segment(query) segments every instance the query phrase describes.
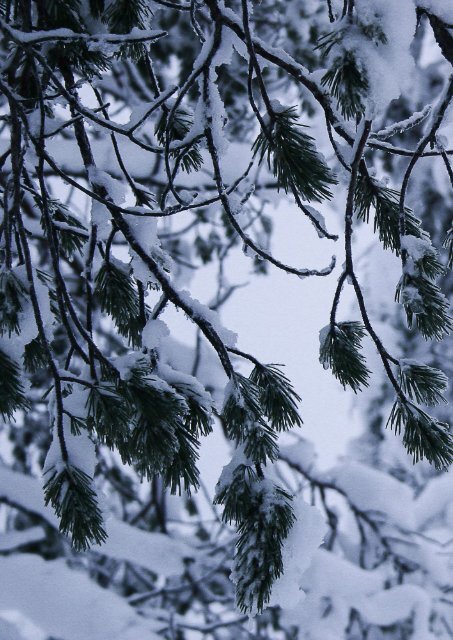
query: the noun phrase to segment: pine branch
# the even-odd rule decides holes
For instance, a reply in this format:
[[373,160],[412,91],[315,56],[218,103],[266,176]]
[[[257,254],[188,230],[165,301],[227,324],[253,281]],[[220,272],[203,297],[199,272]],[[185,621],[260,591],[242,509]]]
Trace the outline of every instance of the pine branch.
[[28,409],[30,405],[25,395],[20,368],[7,354],[0,350],[0,415],[4,421],[13,419],[15,411]]
[[429,463],[434,465],[437,470],[445,470],[453,461],[453,439],[448,424],[437,420],[409,401],[403,402],[399,399],[394,405],[387,423],[398,435],[403,428],[403,443],[407,450],[413,457],[413,462],[415,463],[426,458]]
[[48,365],[45,349],[39,336],[38,336],[25,346],[23,355],[24,369],[29,373],[33,374],[44,368]]
[[313,138],[302,131],[303,126],[299,123],[295,106],[279,111],[274,111],[266,132],[261,132],[252,147],[253,152],[261,159],[266,155],[268,166],[278,181],[279,187],[284,189],[286,194],[294,186],[298,194],[304,199],[310,201],[314,200],[319,202],[325,199],[330,199],[332,195],[329,187],[337,182],[322,158],[317,152],[313,142]]
[[45,498],[45,504],[51,504],[60,520],[59,530],[65,535],[71,535],[71,541],[75,551],[86,551],[92,544],[102,544],[107,539],[107,534],[103,526],[103,518],[96,499],[96,494],[92,486],[92,479],[80,469],[67,463],[64,468],[58,471],[54,468],[47,470],[50,475],[44,486]]
[[[358,179],[354,195],[354,206],[358,217],[369,223],[371,210],[374,209],[374,232],[378,231],[379,238],[385,249],[389,248],[400,256],[401,247],[399,225],[399,203],[400,195],[397,191],[381,185],[367,175],[361,175]],[[405,215],[407,233],[420,238],[420,221],[415,217],[410,209],[406,208]]]
[[298,411],[297,404],[301,399],[294,390],[290,381],[279,369],[276,365],[264,365],[258,364],[255,367],[250,375],[250,379],[259,389],[259,401],[265,415],[269,420],[272,428],[279,432],[290,429],[296,426],[300,427],[303,423]]
[[453,330],[453,320],[449,313],[450,306],[449,302],[438,286],[425,277],[418,275],[412,275],[405,273],[399,281],[396,292],[395,299],[403,304],[405,308],[409,329],[415,324],[425,339],[435,339],[439,341]]
[[13,333],[20,334],[20,315],[24,310],[28,298],[26,289],[22,283],[12,271],[6,270],[0,271],[0,335],[2,336],[7,332],[9,339]]
[[133,283],[131,276],[119,261],[113,261],[111,258],[108,262],[104,262],[95,278],[95,294],[99,297],[102,311],[107,312],[113,319],[120,335],[127,337],[130,345],[138,348],[141,344],[141,338],[142,324],[139,311],[140,309],[138,292]]
[[419,404],[432,405],[436,405],[442,402],[447,402],[443,395],[448,385],[448,379],[444,372],[438,369],[410,360],[400,360],[400,379],[403,392],[412,400],[414,400]]
[[230,385],[230,392],[227,396],[222,411],[222,416],[229,438],[238,443],[244,443],[245,455],[258,464],[265,463],[267,459],[272,460],[277,459],[278,451],[275,432],[269,424],[263,419],[264,411],[261,405],[261,391],[255,382],[239,374],[235,373]]
[[267,480],[259,478],[252,466],[241,462],[233,469],[231,478],[229,472],[225,475],[225,468],[216,490],[215,503],[224,505],[223,521],[229,523],[234,522],[237,526],[238,536],[232,574],[232,579],[236,586],[236,602],[241,611],[254,615],[261,612],[269,601],[273,584],[283,571],[282,547],[294,522],[294,517],[291,506],[292,497],[280,487]]
[[324,368],[331,369],[334,376],[339,380],[343,387],[350,386],[356,394],[363,386],[367,387],[370,372],[365,364],[365,358],[360,352],[362,339],[366,334],[365,326],[358,322],[342,322],[326,328],[320,332],[320,361]]
[[322,85],[327,86],[337,100],[337,107],[339,107],[342,115],[348,119],[359,117],[363,115],[365,111],[365,100],[369,87],[368,80],[364,69],[359,66],[357,58],[352,51],[344,50],[331,61],[329,70],[325,73],[322,79]]

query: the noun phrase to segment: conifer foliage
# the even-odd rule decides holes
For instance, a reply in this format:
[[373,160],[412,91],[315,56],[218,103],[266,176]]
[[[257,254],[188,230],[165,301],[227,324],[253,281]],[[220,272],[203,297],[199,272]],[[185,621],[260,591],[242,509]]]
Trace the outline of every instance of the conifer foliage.
[[[239,246],[254,258],[254,272],[265,273],[265,265],[302,277],[329,277],[336,265],[335,259],[325,268],[309,269],[284,264],[269,251],[272,223],[265,212],[271,189],[286,195],[323,240],[336,240],[310,203],[328,203],[342,218],[344,253],[329,323],[320,335],[320,363],[355,393],[373,383],[362,347],[367,340],[377,350],[395,401],[387,424],[400,438],[415,463],[424,458],[439,471],[453,463],[453,441],[449,425],[435,414],[448,386],[446,376],[439,368],[391,353],[378,335],[357,270],[352,239],[362,223],[373,219],[376,239],[402,262],[395,295],[417,340],[442,341],[453,329],[449,301],[442,288],[452,263],[452,229],[444,229],[444,248],[435,246],[409,193],[417,161],[443,160],[451,180],[449,157],[438,134],[453,99],[453,78],[448,79],[434,106],[381,129],[384,109],[401,94],[403,79],[395,72],[395,83],[381,86],[389,61],[399,59],[392,12],[371,11],[369,1],[321,2],[311,29],[292,35],[283,4],[297,6],[301,17],[307,9],[299,2],[131,0],[22,1],[0,2],[2,135],[0,185],[3,211],[0,232],[0,415],[5,422],[23,425],[39,416],[45,447],[53,431],[52,456],[44,474],[44,495],[77,552],[105,542],[108,534],[97,486],[106,482],[110,493],[139,478],[153,486],[153,507],[162,532],[167,530],[155,489],[188,496],[203,487],[199,466],[200,442],[216,428],[222,428],[234,454],[219,480],[214,503],[223,507],[219,521],[237,527],[232,576],[241,613],[260,614],[270,602],[273,585],[284,573],[284,547],[295,522],[292,493],[272,468],[279,458],[279,434],[302,426],[298,393],[279,365],[261,363],[255,356],[236,348],[234,334],[222,327],[216,311],[235,293],[224,273],[227,260]],[[166,359],[165,344],[171,344],[165,319],[168,308],[177,309],[197,331],[197,353],[192,367]],[[218,289],[211,307],[196,301],[185,288],[186,274],[207,264],[216,266]],[[227,390],[221,411],[200,380],[200,354],[207,345],[214,356]],[[337,318],[345,284],[353,288],[357,318],[341,321]],[[408,158],[403,179],[394,184],[376,176],[397,158]],[[96,473],[87,473],[76,452],[79,437],[100,460]],[[310,117],[321,112],[333,153],[324,156]],[[387,140],[419,126],[426,119],[413,149]],[[27,470],[36,473],[46,454],[40,450]],[[287,50],[282,48],[281,33],[288,33]],[[279,103],[282,94],[291,98],[290,106]],[[321,485],[306,475],[317,491]],[[331,524],[337,516],[326,509]]]

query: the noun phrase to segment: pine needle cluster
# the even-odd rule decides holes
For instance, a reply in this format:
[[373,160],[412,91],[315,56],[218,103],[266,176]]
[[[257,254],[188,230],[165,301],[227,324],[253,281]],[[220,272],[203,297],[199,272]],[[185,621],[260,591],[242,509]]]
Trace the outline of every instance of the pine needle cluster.
[[96,493],[92,486],[92,479],[80,469],[69,464],[59,471],[53,468],[48,471],[50,475],[44,486],[45,500],[46,505],[50,503],[54,509],[57,516],[60,520],[60,530],[63,534],[71,536],[72,544],[76,551],[85,551],[93,544],[100,544],[106,540],[107,535],[103,525],[102,514],[97,503]]
[[206,406],[188,384],[171,386],[154,373],[144,357],[130,371],[127,380],[103,381],[92,386],[88,395],[86,427],[95,433],[101,442],[113,449],[117,449],[125,463],[133,465],[140,475],[151,478],[158,473],[173,493],[195,489],[199,486],[197,462],[200,437],[211,432],[212,408]]
[[331,369],[333,374],[345,388],[349,385],[356,394],[363,386],[368,387],[368,379],[370,372],[366,366],[364,357],[360,352],[362,339],[366,334],[365,327],[359,322],[350,321],[337,323],[333,326],[328,326],[320,335],[320,361],[324,368]]
[[278,456],[276,433],[302,424],[297,408],[297,403],[300,399],[289,381],[276,365],[266,365],[256,364],[248,379],[236,373],[231,388],[223,408],[222,418],[229,437],[237,443],[246,462],[241,461],[234,469],[231,476],[223,474],[217,487],[215,502],[224,506],[223,521],[236,524],[238,533],[233,573],[233,580],[236,584],[236,597],[238,606],[242,611],[250,613],[260,612],[269,601],[272,584],[283,573],[282,548],[294,520],[291,504],[291,495],[264,477],[261,467]]
[[[156,126],[156,136],[160,144],[165,145],[167,132],[169,137],[169,142],[180,142],[188,135],[193,124],[193,116],[188,110],[182,107],[178,107],[174,112],[169,125],[169,112],[164,110]],[[170,150],[170,157],[177,157],[181,165],[181,169],[188,173],[199,170],[203,164],[203,160],[198,142],[194,142],[181,151],[176,151]]]
[[[371,211],[374,210],[374,231],[378,233],[379,238],[385,249],[390,249],[398,255],[400,254],[399,204],[400,196],[399,192],[388,187],[382,185],[369,176],[362,175],[358,179],[354,195],[354,207],[358,217],[368,223]],[[416,237],[421,237],[420,221],[415,217],[410,209],[405,207],[405,221],[407,233]]]
[[409,401],[397,400],[394,405],[387,424],[399,435],[403,429],[403,443],[408,453],[412,455],[414,463],[425,459],[438,470],[446,470],[453,461],[453,439],[449,429],[449,425],[436,419]]
[[108,313],[112,318],[118,330],[119,334],[127,338],[131,346],[138,348],[141,344],[141,331],[143,327],[141,318],[139,296],[137,288],[132,279],[127,267],[118,261],[112,259],[104,262],[98,272],[95,279],[95,294],[99,299],[102,311]]
[[447,401],[443,395],[448,385],[448,379],[444,372],[436,368],[411,360],[403,360],[399,362],[400,368],[400,379],[403,392],[412,400],[415,400],[418,404],[422,404],[432,406]]
[[0,273],[0,336],[7,334],[9,338],[14,333],[19,334],[20,330],[20,313],[24,310],[27,299],[27,293],[25,287],[15,274],[9,270],[2,270]]
[[417,252],[415,257],[406,252],[403,274],[398,284],[395,299],[402,303],[405,309],[409,329],[415,324],[425,339],[435,339],[440,341],[453,330],[453,318],[449,315],[450,305],[448,300],[434,280],[446,270],[439,260],[437,253],[431,245],[427,234],[423,232],[422,240],[426,246],[426,250]]
[[22,382],[22,373],[18,364],[0,349],[0,416],[4,421],[13,419],[15,411],[21,410],[25,410],[29,407],[29,403],[25,395],[25,391]]
[[369,89],[369,85],[365,70],[359,64],[359,62],[354,52],[346,49],[341,49],[335,56],[331,62],[330,67],[323,77],[321,81],[323,85],[328,87],[333,95],[337,100],[337,106],[343,116],[348,119],[355,118],[362,115],[365,111],[365,99]]
[[330,186],[337,182],[324,160],[317,152],[313,142],[313,138],[303,131],[303,126],[298,121],[298,117],[295,106],[276,111],[272,115],[267,130],[260,133],[253,145],[253,152],[261,158],[266,156],[268,167],[277,179],[279,187],[284,189],[285,193],[294,189],[306,201],[320,201],[331,198]]
[[236,523],[238,534],[232,577],[236,585],[236,599],[238,607],[245,613],[254,614],[263,610],[270,598],[273,583],[283,573],[282,547],[294,522],[290,494],[277,485],[258,476],[252,465],[240,464],[234,469],[230,483],[218,484],[215,503],[224,505],[223,522]]

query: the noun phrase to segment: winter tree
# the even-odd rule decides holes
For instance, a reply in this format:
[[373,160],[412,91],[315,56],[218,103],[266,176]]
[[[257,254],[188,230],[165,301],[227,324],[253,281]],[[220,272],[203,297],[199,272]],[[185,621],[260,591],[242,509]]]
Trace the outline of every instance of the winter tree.
[[[315,640],[424,640],[453,637],[452,482],[447,470],[453,460],[448,384],[452,360],[450,302],[453,255],[453,7],[448,0],[65,0],[0,1],[1,58],[0,413],[2,419],[0,474],[0,637],[41,640],[261,637]],[[308,281],[334,281],[330,310],[319,326],[319,361],[303,365],[328,369],[352,399],[363,430],[333,469],[320,467],[313,444],[304,435],[303,386],[288,377],[270,335],[263,359],[219,319],[223,308],[232,307],[245,280],[268,278],[268,307],[273,305],[272,277],[280,271],[295,281],[302,304]],[[282,233],[289,239],[304,223],[305,244],[315,245],[316,264],[282,259],[273,243],[281,202],[292,209]],[[213,496],[206,488],[199,461],[200,450],[214,437],[229,451]],[[250,305],[240,309],[254,328],[266,320]]]

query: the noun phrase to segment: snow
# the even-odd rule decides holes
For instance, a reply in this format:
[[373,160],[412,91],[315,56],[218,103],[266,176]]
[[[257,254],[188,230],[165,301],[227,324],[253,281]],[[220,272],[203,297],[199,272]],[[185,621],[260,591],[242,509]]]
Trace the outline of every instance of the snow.
[[112,363],[115,367],[119,373],[121,379],[128,381],[131,377],[131,369],[138,366],[142,360],[142,363],[144,360],[144,354],[139,351],[134,351],[118,357],[112,359]]
[[302,576],[301,585],[307,596],[300,605],[291,609],[283,609],[283,619],[285,623],[298,626],[302,637],[311,640],[337,640],[342,637],[348,625],[351,607],[355,608],[357,602],[381,590],[383,583],[383,578],[379,570],[369,571],[362,569],[343,558],[323,549],[319,549],[314,552],[310,566]]
[[421,260],[426,256],[430,255],[432,256],[437,254],[428,237],[418,237],[411,235],[404,235],[401,239],[401,248],[406,251],[415,263]]
[[426,105],[423,110],[414,113],[408,118],[402,121],[394,123],[379,131],[374,133],[370,138],[374,136],[380,140],[384,140],[395,135],[402,133],[417,125],[425,119],[431,113],[432,105]]
[[147,321],[142,333],[143,345],[152,350],[157,348],[161,343],[163,339],[170,335],[170,332],[167,326],[162,320],[149,318]]
[[[71,432],[69,415],[64,414],[63,419],[63,424],[64,438],[66,445],[68,456],[68,463],[77,468],[93,479],[96,462],[95,444],[89,437],[87,431],[82,431],[80,435],[73,435]],[[44,482],[52,473],[53,468],[58,472],[64,468],[65,464],[62,459],[60,444],[58,437],[56,423],[53,429],[53,438],[47,454],[44,469]]]
[[423,528],[434,518],[442,514],[449,504],[453,503],[453,475],[450,473],[445,473],[432,478],[425,488],[417,497],[414,505],[415,517],[418,527]]
[[182,290],[178,294],[182,301],[193,309],[194,313],[201,319],[209,323],[214,329],[226,347],[234,347],[237,340],[237,334],[230,330],[223,327],[218,313],[191,296],[190,292],[186,290]]
[[406,584],[407,585],[399,585],[365,598],[360,598],[354,606],[368,623],[381,626],[389,626],[409,618],[413,612],[413,629],[410,640],[432,640],[435,636],[429,632],[432,601],[427,592],[419,586]]
[[315,507],[308,505],[301,496],[297,496],[292,503],[294,513],[296,521],[284,543],[282,554],[283,560],[284,573],[273,585],[270,607],[278,605],[285,609],[292,609],[300,604],[306,598],[301,586],[304,573],[310,565],[314,553],[322,543],[324,536],[327,532],[327,528],[324,518],[319,510]]
[[303,438],[297,438],[296,442],[290,445],[284,445],[280,446],[280,455],[292,465],[300,467],[305,470],[309,471],[314,465],[316,460],[316,453],[315,448],[312,442]]
[[46,536],[45,530],[39,526],[35,526],[24,530],[13,530],[3,534],[0,534],[0,552],[10,551],[19,547],[44,540]]
[[134,527],[113,517],[106,520],[106,527],[108,538],[102,547],[93,549],[107,556],[122,561],[126,561],[146,568],[153,573],[162,576],[180,575],[184,570],[184,558],[196,558],[197,552],[186,543],[157,532],[148,532]]
[[326,226],[325,219],[322,213],[312,207],[312,206],[305,204],[304,207],[308,210],[311,215],[318,223],[321,229],[320,229],[314,225],[316,231],[319,238],[322,239],[327,236],[324,235],[328,233]]
[[302,578],[302,588],[308,592],[326,596],[330,596],[336,599],[340,597],[353,604],[357,601],[360,596],[373,594],[382,588],[383,580],[380,570],[368,571],[363,569],[341,557],[324,549],[318,549],[314,554],[310,566]]
[[242,465],[249,466],[253,466],[253,464],[244,452],[245,445],[243,444],[236,448],[229,463],[223,467],[221,474],[216,486],[216,493],[217,495],[232,483],[236,469]]
[[213,401],[211,395],[203,386],[198,379],[191,375],[179,371],[166,364],[159,362],[158,367],[159,376],[169,384],[177,387],[182,386],[184,389],[184,394],[195,399],[200,405],[210,412],[212,408]]
[[416,6],[429,12],[435,15],[447,23],[452,24],[453,22],[453,5],[449,2],[445,2],[445,0],[415,0]]
[[[367,77],[369,88],[367,95],[367,119],[371,119],[383,111],[392,100],[397,99],[404,90],[409,89],[414,68],[414,62],[409,49],[415,32],[416,22],[415,6],[411,0],[356,0],[355,9],[360,25],[351,27],[343,33],[339,46],[354,53],[359,63],[364,69]],[[362,30],[364,27],[368,29],[378,29],[384,35],[386,42],[376,41],[365,35]]]
[[[101,547],[96,547],[92,550],[103,555],[123,561],[127,561],[141,566],[158,575],[167,576],[181,574],[184,570],[184,558],[195,557],[197,553],[190,546],[181,541],[173,539],[160,533],[144,531],[120,521],[113,517],[109,517],[106,521],[106,527],[108,538]],[[0,501],[5,500],[10,504],[15,505],[41,517],[54,528],[58,529],[58,520],[50,506],[45,507],[41,483],[35,478],[0,467]]]
[[113,592],[100,588],[84,574],[68,567],[63,560],[45,561],[37,555],[22,554],[0,558],[0,568],[2,576],[2,587],[0,591],[0,618],[2,611],[18,611],[49,636],[71,640],[98,640],[103,637],[112,640],[142,640],[146,637],[152,640],[157,637],[153,632],[153,623],[136,614],[122,599]]
[[413,491],[409,486],[386,473],[355,461],[346,461],[335,467],[329,475],[333,480],[336,486],[347,494],[348,500],[360,510],[365,511],[381,512],[387,520],[406,528],[413,529],[415,525],[414,518],[411,507],[413,499]]

